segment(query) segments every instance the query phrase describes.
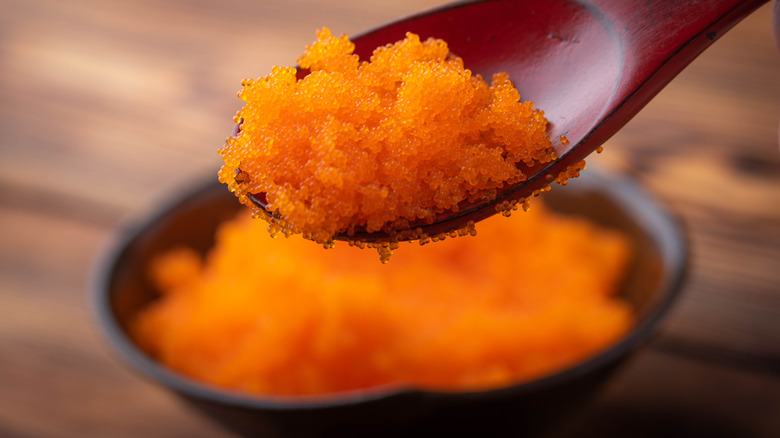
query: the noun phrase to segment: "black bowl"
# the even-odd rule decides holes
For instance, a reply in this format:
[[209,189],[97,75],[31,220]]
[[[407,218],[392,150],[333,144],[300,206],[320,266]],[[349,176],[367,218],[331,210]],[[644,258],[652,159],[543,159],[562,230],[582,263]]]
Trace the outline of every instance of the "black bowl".
[[621,293],[636,309],[637,323],[631,332],[617,344],[580,364],[540,379],[494,390],[471,392],[439,392],[390,386],[317,397],[252,396],[212,387],[173,372],[156,362],[133,344],[126,332],[126,324],[131,316],[157,295],[143,273],[150,258],[174,245],[184,244],[204,252],[212,245],[214,232],[219,223],[233,216],[241,206],[223,185],[213,182],[198,188],[182,198],[166,204],[138,226],[121,229],[108,249],[99,257],[94,279],[93,302],[99,326],[112,350],[135,371],[170,390],[232,430],[244,436],[405,436],[437,433],[514,436],[531,436],[567,419],[573,411],[582,406],[617,365],[651,336],[679,293],[686,266],[686,243],[679,223],[636,184],[624,178],[588,171],[564,188],[558,187],[543,196],[553,210],[585,217],[602,225],[622,230],[634,241],[636,251]]

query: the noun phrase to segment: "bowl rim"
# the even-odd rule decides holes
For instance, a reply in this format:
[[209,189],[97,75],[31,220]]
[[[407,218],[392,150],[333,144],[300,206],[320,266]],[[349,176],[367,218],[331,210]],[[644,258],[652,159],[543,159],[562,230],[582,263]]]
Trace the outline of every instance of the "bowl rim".
[[103,340],[113,355],[143,377],[177,393],[203,400],[244,408],[281,411],[343,407],[368,402],[408,396],[422,396],[441,397],[462,401],[525,395],[555,387],[613,364],[645,342],[657,331],[659,323],[668,312],[681,293],[688,272],[689,244],[683,223],[680,218],[647,192],[636,182],[626,176],[590,169],[570,183],[566,190],[595,190],[603,193],[642,227],[657,242],[662,264],[669,271],[657,288],[666,291],[651,307],[626,336],[606,349],[575,365],[534,380],[520,382],[505,387],[482,390],[451,391],[426,389],[391,383],[368,388],[317,395],[257,395],[213,386],[178,373],[163,366],[140,350],[124,331],[115,317],[111,304],[110,286],[115,269],[127,249],[148,229],[172,212],[193,201],[216,185],[214,180],[187,185],[188,189],[172,191],[178,195],[164,196],[150,204],[151,208],[143,209],[123,221],[111,232],[94,260],[89,281],[89,298],[92,316]]

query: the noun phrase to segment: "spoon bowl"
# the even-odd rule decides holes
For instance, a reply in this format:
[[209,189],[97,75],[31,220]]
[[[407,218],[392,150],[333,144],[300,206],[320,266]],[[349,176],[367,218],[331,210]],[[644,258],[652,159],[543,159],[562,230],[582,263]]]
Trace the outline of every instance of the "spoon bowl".
[[[460,205],[457,212],[446,211],[438,215],[433,223],[411,224],[430,236],[450,232],[493,215],[509,202],[517,202],[541,192],[561,173],[576,167],[585,157],[598,148],[624,125],[697,56],[724,33],[767,0],[707,0],[695,2],[681,2],[673,0],[596,0],[586,1],[561,0],[493,0],[456,3],[392,23],[353,38],[356,54],[367,60],[375,48],[402,39],[407,32],[417,33],[423,40],[430,37],[447,40],[451,52],[462,58],[467,68],[487,78],[498,72],[507,72],[523,99],[533,101],[549,121],[549,133],[558,158],[552,162],[525,170],[527,180],[518,184],[505,186],[492,202]],[[409,239],[415,235],[358,232],[353,235],[336,236],[337,239],[372,241]],[[263,193],[249,196],[257,206],[266,207]]]

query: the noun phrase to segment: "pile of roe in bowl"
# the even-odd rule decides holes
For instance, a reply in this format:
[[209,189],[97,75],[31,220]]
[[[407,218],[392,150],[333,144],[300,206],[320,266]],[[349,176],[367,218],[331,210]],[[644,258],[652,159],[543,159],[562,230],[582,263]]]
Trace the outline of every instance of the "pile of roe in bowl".
[[449,391],[488,389],[535,379],[570,367],[609,347],[627,333],[633,322],[631,306],[616,295],[632,250],[629,241],[622,235],[585,221],[556,214],[537,204],[528,212],[508,218],[494,217],[483,222],[478,237],[447,239],[434,245],[410,245],[398,250],[403,254],[390,264],[380,265],[356,248],[345,245],[326,251],[295,236],[285,239],[271,239],[263,223],[243,215],[220,226],[214,248],[203,258],[188,248],[175,248],[156,259],[148,271],[162,295],[131,320],[130,331],[136,344],[167,367],[198,380],[224,388],[261,395],[297,395],[326,394],[390,384]]
[[[491,85],[464,67],[462,60],[450,52],[445,41],[434,39],[423,40],[411,33],[397,43],[377,48],[369,60],[360,60],[347,36],[334,37],[327,28],[317,32],[317,39],[298,60],[298,66],[309,73],[304,76],[298,69],[275,67],[267,77],[245,80],[238,96],[247,103],[234,118],[241,130],[219,150],[224,162],[218,176],[243,203],[255,209],[255,214],[269,220],[271,233],[297,234],[330,247],[335,234],[350,235],[358,230],[367,232],[409,230],[412,223],[431,223],[440,212],[457,211],[461,203],[492,201],[501,187],[524,181],[523,168],[555,160],[543,112],[534,108],[533,102],[523,102],[506,74],[494,74]],[[267,214],[247,198],[251,194],[263,197]]]

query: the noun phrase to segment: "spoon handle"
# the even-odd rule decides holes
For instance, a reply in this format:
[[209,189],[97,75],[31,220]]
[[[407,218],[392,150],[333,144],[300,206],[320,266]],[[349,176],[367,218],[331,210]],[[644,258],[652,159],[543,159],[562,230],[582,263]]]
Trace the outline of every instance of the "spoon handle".
[[[614,102],[605,123],[616,123],[622,126],[632,117],[693,60],[716,40],[767,0],[712,0],[690,1],[664,0],[592,0],[589,5],[598,11],[615,31],[619,38],[623,61],[622,77],[615,92],[614,96],[627,96],[624,100]],[[612,129],[597,130],[606,133],[617,131]],[[655,47],[652,52],[643,47]],[[605,140],[593,138],[599,144]]]

